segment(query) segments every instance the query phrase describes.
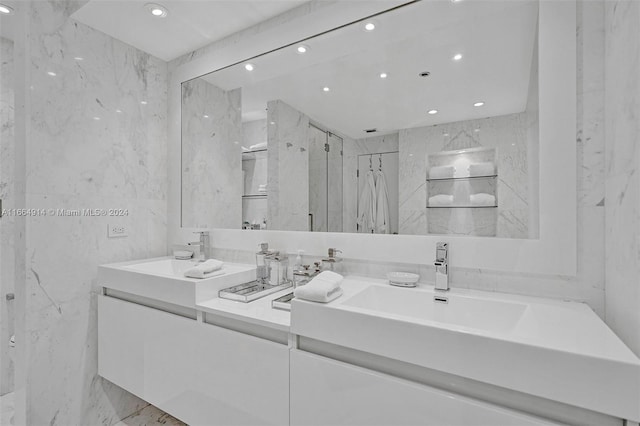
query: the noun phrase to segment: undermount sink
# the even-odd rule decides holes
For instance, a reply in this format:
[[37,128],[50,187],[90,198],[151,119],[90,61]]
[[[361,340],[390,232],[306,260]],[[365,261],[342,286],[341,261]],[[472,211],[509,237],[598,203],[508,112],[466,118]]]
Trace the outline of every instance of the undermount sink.
[[371,286],[342,302],[342,306],[381,312],[394,316],[407,317],[421,321],[429,321],[480,330],[506,332],[514,328],[528,307],[524,304],[466,297],[447,293],[441,295],[436,294],[440,299],[445,298],[447,303],[438,302],[434,300],[434,293],[425,291],[419,292],[399,288],[375,286]]

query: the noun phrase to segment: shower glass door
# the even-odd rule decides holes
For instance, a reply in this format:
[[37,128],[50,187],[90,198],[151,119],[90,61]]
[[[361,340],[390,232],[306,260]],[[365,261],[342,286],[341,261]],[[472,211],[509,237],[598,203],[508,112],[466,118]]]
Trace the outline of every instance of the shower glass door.
[[310,124],[309,129],[309,230],[316,232],[342,232],[343,198],[342,187],[343,189],[342,138],[328,131],[323,130]]

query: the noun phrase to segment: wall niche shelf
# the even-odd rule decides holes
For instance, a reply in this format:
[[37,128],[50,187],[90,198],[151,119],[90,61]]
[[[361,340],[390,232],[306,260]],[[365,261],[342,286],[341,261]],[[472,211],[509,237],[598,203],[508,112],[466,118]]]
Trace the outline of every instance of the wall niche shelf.
[[492,175],[470,176],[463,177],[459,177],[437,178],[427,178],[426,180],[427,182],[444,181],[468,180],[496,178],[497,173]]
[[[244,151],[240,154],[242,154],[242,161],[250,161],[255,160],[259,157],[256,154],[267,152],[267,148],[263,148],[261,149],[254,150],[248,151]],[[261,157],[261,159],[266,157]]]
[[245,199],[267,199],[267,194],[249,194],[245,195],[242,195],[242,198]]

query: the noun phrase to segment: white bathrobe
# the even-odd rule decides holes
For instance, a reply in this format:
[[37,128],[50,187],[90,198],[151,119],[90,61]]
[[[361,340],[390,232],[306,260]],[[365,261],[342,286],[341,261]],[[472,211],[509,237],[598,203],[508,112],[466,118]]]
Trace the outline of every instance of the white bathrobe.
[[358,226],[359,224],[359,232],[369,233],[374,232],[375,227],[376,209],[376,190],[374,174],[373,170],[369,170],[365,177],[365,184],[360,195],[359,206],[359,211],[357,221]]
[[383,171],[379,170],[375,171],[376,203],[376,211],[374,232],[383,234],[390,233],[388,191],[386,183],[386,178]]

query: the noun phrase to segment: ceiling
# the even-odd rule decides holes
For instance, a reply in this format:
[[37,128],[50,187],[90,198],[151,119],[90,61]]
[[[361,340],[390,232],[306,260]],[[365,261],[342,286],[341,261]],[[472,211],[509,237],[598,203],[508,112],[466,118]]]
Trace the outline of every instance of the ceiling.
[[[14,41],[14,36],[15,14],[8,15],[0,14],[0,37],[10,40]],[[2,4],[6,5],[14,9],[15,12],[16,6],[16,0],[2,0]]]
[[[537,31],[537,1],[483,0],[455,2],[448,0],[430,0],[413,4],[375,18],[376,31],[365,32],[360,23],[305,41],[310,50],[303,55],[297,53],[294,45],[252,60],[255,69],[248,73],[241,64],[204,76],[207,81],[225,90],[242,87],[243,121],[265,118],[267,101],[281,99],[331,130],[355,138],[371,136],[363,131],[375,127],[380,135],[401,129],[517,113],[525,110],[528,98],[531,69]],[[451,60],[456,53],[464,54],[460,61]],[[418,74],[429,70],[430,76],[422,79]],[[478,100],[486,103],[481,107],[472,106]],[[383,71],[389,75],[385,80],[378,77]],[[426,114],[431,109],[438,109],[435,115]],[[327,93],[322,90],[325,86],[331,88]]]
[[[78,21],[161,59],[167,61],[171,60],[296,7],[308,1],[306,0],[127,0],[90,0],[71,16]],[[159,3],[168,9],[168,15],[162,19],[151,15],[145,5],[150,2]]]

